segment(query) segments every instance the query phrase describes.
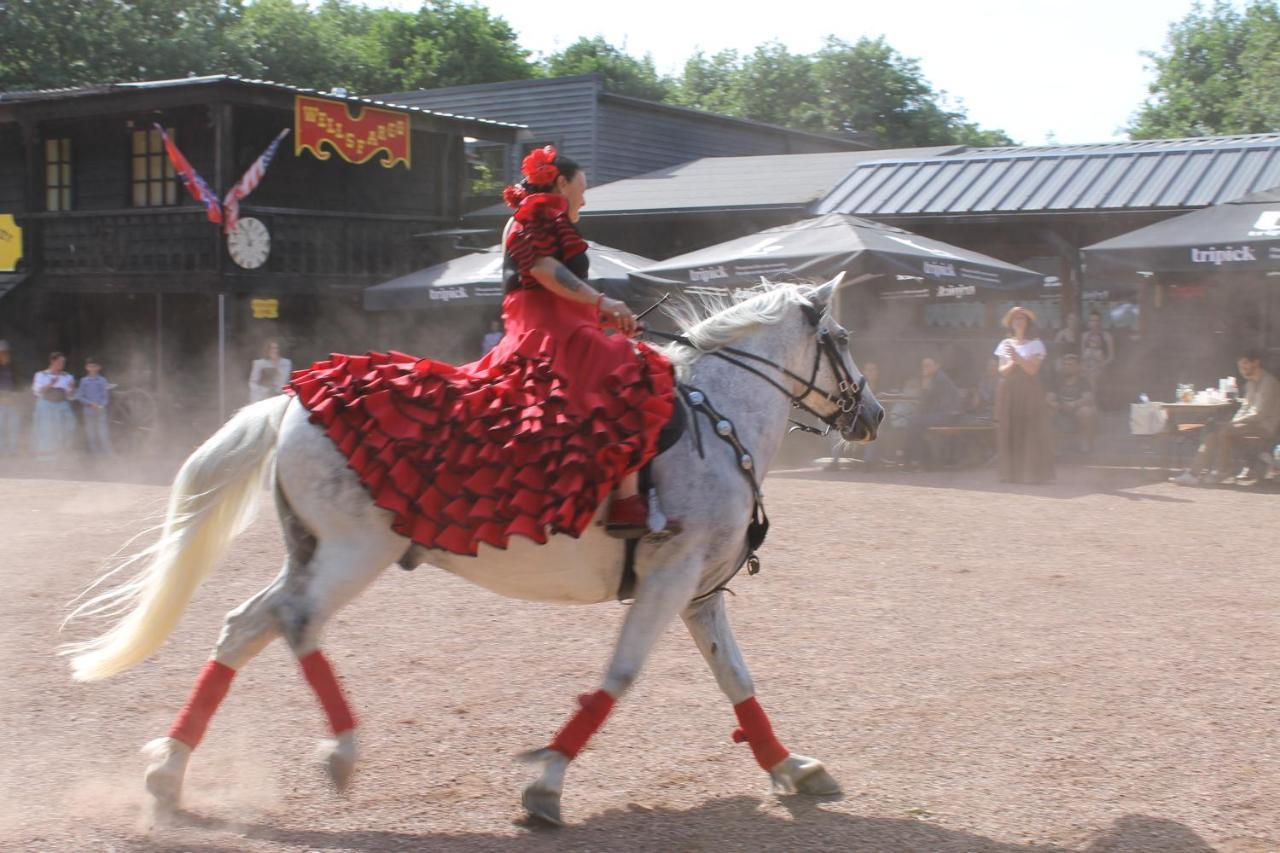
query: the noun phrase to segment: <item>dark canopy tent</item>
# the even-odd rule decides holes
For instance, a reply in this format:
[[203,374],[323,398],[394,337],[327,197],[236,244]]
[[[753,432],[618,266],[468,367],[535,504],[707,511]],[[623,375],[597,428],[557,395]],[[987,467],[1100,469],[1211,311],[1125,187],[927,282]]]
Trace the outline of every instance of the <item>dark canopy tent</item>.
[[[364,309],[370,311],[393,311],[429,309],[447,305],[478,306],[499,306],[504,296],[503,269],[503,255],[500,246],[495,245],[485,251],[460,257],[366,289],[363,294]],[[590,282],[612,297],[626,299],[628,295],[628,275],[653,263],[651,259],[589,242]]]
[[1135,270],[1154,273],[1185,272],[1259,272],[1280,271],[1280,188],[1274,188],[1222,204],[1177,216],[1082,249],[1087,271],[1090,275],[1113,270]]
[[1120,273],[1139,273],[1149,282],[1141,302],[1145,379],[1163,395],[1178,382],[1209,384],[1234,369],[1235,357],[1248,348],[1268,351],[1271,368],[1280,367],[1280,325],[1276,320],[1280,312],[1280,249],[1280,187],[1172,218],[1084,248],[1086,280],[1092,283]]
[[844,271],[847,283],[877,278],[877,287],[945,297],[971,295],[980,289],[1016,291],[1041,285],[1044,275],[979,253],[887,225],[844,214],[828,215],[780,226],[658,262],[632,275],[634,280],[656,290],[677,287],[688,292],[736,290],[756,286],[762,277],[775,281],[821,281]]

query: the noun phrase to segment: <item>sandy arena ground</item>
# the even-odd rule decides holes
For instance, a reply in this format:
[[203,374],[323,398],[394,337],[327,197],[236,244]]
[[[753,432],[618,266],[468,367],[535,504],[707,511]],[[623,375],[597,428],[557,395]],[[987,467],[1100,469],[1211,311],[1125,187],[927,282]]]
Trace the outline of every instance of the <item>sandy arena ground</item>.
[[145,836],[139,829],[143,742],[163,734],[214,640],[223,615],[271,578],[283,556],[274,516],[267,512],[201,589],[175,634],[151,662],[107,684],[75,685],[54,653],[63,606],[165,497],[163,487],[30,479],[0,480],[0,789],[0,850],[425,850],[1280,851],[1280,599],[1276,495],[1186,489],[1073,470],[1052,487],[998,488],[990,472],[866,480],[803,473],[771,478],[767,491],[774,526],[760,577],[738,579],[730,608],[762,699],[784,743],[824,760],[847,792],[835,799],[775,798],[746,747],[730,743],[733,716],[679,623],[672,625],[636,688],[570,772],[564,803],[568,829],[530,828],[519,821],[519,792],[531,772],[512,760],[517,752],[543,744],[571,710],[574,695],[595,686],[623,613],[622,607],[556,608],[503,600],[438,572],[391,570],[332,627],[327,646],[362,720],[363,762],[348,796],[331,792],[310,755],[324,728],[320,712],[282,644],[274,645],[240,675],[191,768],[187,783],[188,824]]

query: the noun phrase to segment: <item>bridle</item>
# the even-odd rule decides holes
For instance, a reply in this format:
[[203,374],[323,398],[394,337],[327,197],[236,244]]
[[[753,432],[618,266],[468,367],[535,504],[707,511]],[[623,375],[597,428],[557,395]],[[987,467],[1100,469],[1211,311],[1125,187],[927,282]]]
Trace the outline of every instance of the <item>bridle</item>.
[[[833,335],[819,324],[823,313],[806,300],[799,303],[806,318],[815,331],[817,346],[810,376],[806,378],[764,357],[732,347],[719,347],[713,350],[702,350],[684,335],[674,335],[648,330],[648,335],[671,341],[725,361],[760,378],[786,396],[794,407],[811,415],[827,425],[825,430],[792,420],[795,429],[822,435],[856,422],[863,405],[863,394],[866,384],[865,378],[854,379],[839,351],[848,344],[847,334]],[[833,392],[817,387],[817,377],[825,357],[837,380],[837,390]],[[800,385],[802,390],[796,393],[760,367],[751,363],[770,369]],[[813,396],[836,407],[826,415],[818,411],[807,401]]]
[[[832,336],[821,324],[822,312],[805,299],[799,303],[807,320],[814,329],[817,341],[813,366],[808,379],[764,357],[731,347],[702,350],[684,335],[674,335],[653,331],[647,333],[720,359],[760,378],[786,396],[793,406],[812,415],[828,425],[824,430],[792,420],[794,428],[824,436],[833,428],[842,430],[856,421],[862,410],[865,378],[855,379],[840,354],[840,348],[847,346],[847,335]],[[691,411],[690,420],[698,453],[705,457],[698,421],[700,416],[709,421],[715,437],[733,449],[738,467],[752,488],[753,504],[747,527],[745,552],[728,579],[711,589],[694,596],[693,601],[698,601],[727,588],[726,584],[745,565],[752,576],[760,571],[760,562],[756,553],[768,535],[769,523],[753,458],[739,437],[735,425],[718,411],[702,390],[680,383],[677,387],[684,403]],[[619,599],[629,598],[635,587],[635,539],[628,542]],[[825,356],[837,379],[836,393],[819,388],[816,383]],[[835,406],[833,411],[823,415],[808,402],[814,396]],[[772,370],[800,385],[802,390],[797,393],[766,371]]]

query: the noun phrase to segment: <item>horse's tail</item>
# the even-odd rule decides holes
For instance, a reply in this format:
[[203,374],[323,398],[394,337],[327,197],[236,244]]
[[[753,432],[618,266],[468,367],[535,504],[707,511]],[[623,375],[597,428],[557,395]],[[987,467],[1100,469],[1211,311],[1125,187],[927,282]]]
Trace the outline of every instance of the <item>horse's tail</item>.
[[185,461],[173,484],[159,540],[131,556],[88,588],[87,593],[121,570],[139,565],[143,567],[128,581],[97,594],[80,604],[67,619],[88,615],[119,617],[115,625],[95,639],[64,646],[60,653],[72,655],[73,678],[82,681],[100,680],[127,670],[151,656],[173,630],[192,595],[233,540],[254,518],[265,472],[275,453],[278,433],[290,397],[282,395],[244,407]]

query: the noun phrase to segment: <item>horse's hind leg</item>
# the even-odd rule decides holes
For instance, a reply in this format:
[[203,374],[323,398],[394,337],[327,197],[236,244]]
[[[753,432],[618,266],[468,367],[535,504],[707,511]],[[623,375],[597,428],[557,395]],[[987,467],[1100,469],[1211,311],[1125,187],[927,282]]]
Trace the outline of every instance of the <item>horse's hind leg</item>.
[[404,552],[404,541],[387,530],[349,538],[321,541],[311,561],[288,578],[285,592],[277,607],[281,630],[299,663],[305,678],[320,702],[333,736],[321,744],[320,756],[335,787],[341,791],[346,787],[354,770],[356,757],[355,718],[331,665],[320,649],[322,632],[329,619],[367,587],[376,576]]
[[775,790],[780,792],[822,795],[839,793],[839,785],[818,760],[789,752],[777,739],[767,716],[755,697],[753,683],[728,621],[722,592],[688,605],[683,614],[683,619],[699,649],[708,663],[720,687],[733,705],[739,724],[733,735],[735,742],[748,742],[760,767],[770,774]]
[[279,633],[274,609],[280,597],[289,566],[287,561],[285,569],[275,581],[228,614],[211,658],[200,672],[195,685],[166,736],[152,741],[143,748],[150,761],[145,774],[148,816],[152,820],[163,820],[177,809],[186,768],[193,750],[198,746],[214,713],[225,696],[235,673],[270,643]]

